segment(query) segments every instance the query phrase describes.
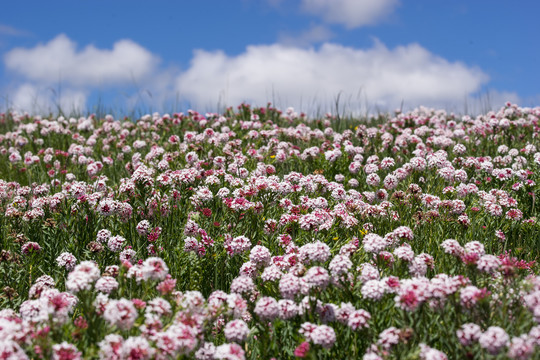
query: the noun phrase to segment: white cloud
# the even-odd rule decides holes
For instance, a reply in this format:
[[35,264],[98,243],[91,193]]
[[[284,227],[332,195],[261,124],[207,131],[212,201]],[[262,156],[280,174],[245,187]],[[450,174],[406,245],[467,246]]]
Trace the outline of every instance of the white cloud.
[[75,112],[81,112],[85,110],[85,106],[87,94],[84,91],[71,89],[66,89],[60,90],[49,87],[44,87],[29,83],[24,83],[19,86],[12,92],[12,96],[8,98],[9,107],[13,109],[27,111],[33,113],[44,113],[55,112],[59,109],[68,114]]
[[149,75],[155,70],[159,59],[147,50],[131,40],[120,40],[114,44],[112,50],[100,49],[90,45],[79,51],[76,44],[65,35],[62,34],[45,44],[41,44],[31,49],[17,48],[10,51],[4,56],[4,61],[8,70],[15,72],[29,80],[47,84],[66,84],[76,86],[97,86],[115,84],[128,84],[135,79],[139,79]]
[[302,0],[301,9],[306,12],[323,18],[323,20],[329,23],[343,24],[348,28],[354,28],[366,25],[371,25],[376,23],[381,20],[386,16],[390,14],[399,3],[399,0]]
[[280,33],[278,42],[285,45],[296,46],[303,47],[327,41],[331,39],[334,35],[332,31],[326,27],[321,25],[316,25],[296,35],[288,33]]
[[195,51],[190,67],[177,78],[177,91],[196,106],[221,105],[236,105],[244,101],[262,105],[271,100],[281,107],[307,105],[328,106],[339,95],[353,108],[358,108],[362,105],[374,105],[392,109],[404,101],[406,106],[428,105],[448,106],[452,104],[462,104],[466,97],[478,91],[489,78],[479,69],[470,67],[458,62],[450,62],[431,53],[419,45],[413,44],[389,49],[377,41],[372,47],[364,50],[327,43],[318,48],[303,49],[276,44],[272,45],[249,46],[244,53],[237,56],[228,56],[222,51],[209,52],[202,50]]
[[59,104],[65,112],[76,110],[84,111],[87,97],[101,91],[117,94],[116,99],[107,98],[110,102],[130,107],[151,107],[157,110],[186,100],[195,108],[203,111],[207,109],[220,110],[216,106],[237,105],[244,101],[263,106],[269,101],[282,108],[289,106],[308,112],[333,110],[334,101],[339,96],[344,106],[351,111],[364,111],[367,107],[391,110],[404,102],[405,107],[426,106],[460,107],[486,84],[489,77],[479,69],[457,62],[451,62],[434,54],[416,43],[390,49],[376,40],[371,48],[361,49],[326,43],[318,47],[300,47],[315,39],[329,36],[324,27],[314,27],[303,35],[290,39],[289,45],[279,44],[250,46],[241,54],[232,57],[221,51],[196,50],[187,70],[158,67],[159,58],[146,49],[129,40],[118,41],[110,51],[89,46],[78,50],[76,44],[64,35],[30,49],[15,49],[8,52],[4,58],[7,69],[16,75],[10,89],[3,88],[4,93],[9,93],[8,101],[16,108],[42,112],[56,109]]

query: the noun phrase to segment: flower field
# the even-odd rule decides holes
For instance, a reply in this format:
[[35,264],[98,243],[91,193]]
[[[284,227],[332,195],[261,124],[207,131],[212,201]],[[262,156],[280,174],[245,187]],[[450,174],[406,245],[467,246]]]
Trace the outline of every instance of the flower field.
[[244,104],[220,114],[183,113],[146,115],[139,119],[48,117],[11,113],[0,114],[0,359],[9,359],[459,359],[540,359],[540,280],[537,263],[540,252],[540,225],[537,221],[540,191],[540,108],[524,108],[508,103],[499,110],[472,117],[424,108],[360,119],[328,115],[312,119],[291,109],[253,108]]

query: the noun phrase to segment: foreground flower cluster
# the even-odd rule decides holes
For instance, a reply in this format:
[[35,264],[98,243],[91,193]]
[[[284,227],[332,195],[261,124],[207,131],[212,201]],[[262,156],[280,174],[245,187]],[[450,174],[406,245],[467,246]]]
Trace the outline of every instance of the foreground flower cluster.
[[499,110],[472,118],[424,108],[367,119],[345,119],[328,114],[324,119],[308,119],[303,113],[243,105],[220,114],[179,113],[147,115],[136,121],[94,117],[50,118],[14,113],[0,115],[0,272],[0,357],[8,359],[258,359],[315,358],[338,359],[534,359],[540,354],[540,277],[535,263],[540,253],[540,226],[537,221],[540,159],[539,130],[540,108],[522,108],[509,103]]

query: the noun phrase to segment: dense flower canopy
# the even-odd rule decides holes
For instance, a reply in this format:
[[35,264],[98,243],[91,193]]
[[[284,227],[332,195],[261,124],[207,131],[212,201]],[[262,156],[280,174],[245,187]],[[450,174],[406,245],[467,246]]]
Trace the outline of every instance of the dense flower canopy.
[[0,114],[0,269],[4,276],[0,277],[0,357],[18,359],[174,359],[178,358],[215,359],[299,358],[429,359],[497,357],[528,360],[540,352],[540,281],[535,262],[540,254],[538,212],[540,149],[538,141],[540,108],[523,108],[513,104],[472,118],[426,108],[359,119],[331,115],[310,119],[292,109],[256,108],[243,104],[222,114],[179,113],[146,115],[138,119],[115,120],[112,116],[46,117],[15,113]]

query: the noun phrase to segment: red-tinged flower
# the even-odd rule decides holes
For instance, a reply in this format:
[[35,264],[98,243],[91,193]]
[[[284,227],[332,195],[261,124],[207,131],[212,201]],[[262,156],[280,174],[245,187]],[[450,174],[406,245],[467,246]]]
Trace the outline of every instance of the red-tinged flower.
[[308,353],[310,349],[310,346],[308,342],[306,341],[304,342],[302,342],[294,351],[294,356],[301,358],[305,358]]
[[140,310],[145,308],[146,306],[146,302],[140,299],[136,298],[135,298],[131,300],[133,304],[135,307],[136,308]]
[[88,328],[88,324],[86,320],[81,316],[80,316],[74,321],[74,325],[78,328],[80,329],[84,329]]
[[476,265],[480,257],[481,256],[477,253],[466,253],[461,256],[461,260],[462,260],[464,264],[469,265]]
[[156,289],[159,291],[161,295],[164,295],[169,294],[173,292],[175,288],[177,280],[170,277],[170,275],[167,275],[167,279],[164,280],[157,285]]
[[202,208],[202,214],[206,217],[211,217],[212,215],[212,210],[208,208],[204,208],[203,210]]
[[41,252],[42,248],[41,247],[38,243],[34,242],[27,242],[22,246],[21,250],[24,255],[28,255],[33,253],[37,253]]
[[57,344],[53,345],[52,350],[53,348],[53,353],[52,360],[78,360],[82,358],[82,353],[78,351],[78,349],[72,344],[65,342],[60,343],[62,344]]
[[152,232],[149,233],[151,234],[148,234],[147,238],[149,242],[155,242],[159,237],[161,233],[161,227],[155,227]]

